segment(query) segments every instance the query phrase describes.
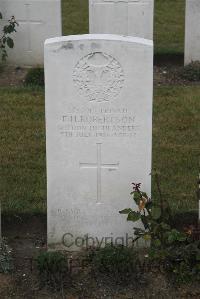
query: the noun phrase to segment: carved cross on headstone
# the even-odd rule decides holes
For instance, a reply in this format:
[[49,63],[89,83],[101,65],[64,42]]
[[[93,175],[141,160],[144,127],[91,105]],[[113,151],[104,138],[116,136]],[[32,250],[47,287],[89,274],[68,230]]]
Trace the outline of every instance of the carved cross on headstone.
[[84,163],[80,162],[80,168],[91,169],[96,169],[97,171],[97,203],[100,204],[101,202],[101,177],[102,169],[117,170],[119,167],[119,162],[117,163],[102,163],[101,150],[101,143],[97,143],[97,162],[91,163]]
[[40,25],[44,23],[40,20],[31,20],[30,15],[30,8],[31,4],[27,3],[25,4],[26,14],[26,18],[23,20],[17,19],[17,23],[18,21],[19,25],[21,24],[25,24],[26,26],[26,37],[24,37],[25,41],[27,39],[28,43],[27,41],[27,47],[26,51],[29,52],[33,51],[32,50],[31,35],[31,24]]

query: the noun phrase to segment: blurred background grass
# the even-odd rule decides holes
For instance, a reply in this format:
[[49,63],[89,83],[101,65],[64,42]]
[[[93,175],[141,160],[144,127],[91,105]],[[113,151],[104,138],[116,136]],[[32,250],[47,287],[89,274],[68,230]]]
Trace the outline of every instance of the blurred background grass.
[[[185,0],[155,0],[155,23],[154,30],[155,52],[157,54],[179,54],[184,52],[184,44],[185,10]],[[63,35],[80,34],[89,33],[88,24],[88,0],[63,0],[62,3],[63,30]]]

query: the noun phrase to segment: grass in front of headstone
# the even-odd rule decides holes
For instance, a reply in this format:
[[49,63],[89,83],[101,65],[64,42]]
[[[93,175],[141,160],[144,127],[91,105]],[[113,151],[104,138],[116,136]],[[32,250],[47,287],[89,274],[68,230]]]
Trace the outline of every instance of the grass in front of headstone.
[[[169,201],[173,211],[186,211],[196,209],[198,209],[198,201],[196,196],[198,172],[199,172],[199,160],[200,148],[199,143],[200,135],[199,131],[200,117],[200,103],[199,99],[200,95],[200,90],[198,86],[189,87],[160,87],[155,90],[154,103],[153,132],[153,167],[159,171],[161,175],[161,186],[164,195]],[[153,197],[157,196],[154,180],[153,182]]]
[[[155,24],[154,28],[155,46],[155,52],[161,54],[183,54],[184,48],[184,38],[185,16],[185,0],[155,0]],[[81,34],[89,33],[88,14],[88,0],[62,0],[63,35]]]
[[132,248],[130,248],[120,245],[116,246],[108,245],[103,248],[98,248],[97,250],[91,251],[90,256],[91,261],[92,265],[92,269],[94,276],[98,277],[104,275],[108,279],[116,281],[114,282],[125,284],[130,283],[130,281],[135,281],[136,285],[141,277],[139,269],[139,259],[138,252]]
[[[44,92],[42,89],[20,88],[0,88],[0,100],[1,104],[0,115],[0,137],[1,141],[0,154],[1,159],[0,168],[0,197],[3,203],[3,211],[9,213],[25,213],[46,212],[46,184],[45,143],[44,97]],[[196,197],[196,184],[198,172],[199,154],[200,150],[199,145],[200,101],[199,103],[200,91],[199,86],[175,87],[160,87],[155,89],[154,103],[153,134],[153,167],[160,171],[161,175],[161,187],[165,196],[167,197],[174,212],[180,211],[197,210],[198,204]],[[158,195],[156,193],[155,183],[153,182],[153,198]]]
[[44,93],[41,89],[19,88],[1,88],[0,97],[1,106],[0,113],[0,137],[1,141],[0,154],[1,161],[0,166],[0,197],[2,201],[3,210],[11,213],[20,212],[26,213],[27,212],[33,213],[42,211],[45,212],[46,206],[46,185],[45,162],[45,131],[44,108]]
[[53,291],[58,291],[63,290],[64,287],[66,282],[70,279],[70,273],[68,267],[68,259],[66,255],[61,252],[53,252],[49,251],[51,252],[43,252],[38,255],[37,260],[37,266],[39,273],[41,285],[42,287],[46,285],[50,287]]
[[32,68],[29,70],[28,71],[25,77],[24,84],[25,86],[34,87],[44,87],[44,68],[38,67],[36,68]]

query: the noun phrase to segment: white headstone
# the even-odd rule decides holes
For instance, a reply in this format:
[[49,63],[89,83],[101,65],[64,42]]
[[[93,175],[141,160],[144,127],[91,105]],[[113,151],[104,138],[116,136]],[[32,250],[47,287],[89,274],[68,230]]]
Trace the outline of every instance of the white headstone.
[[193,61],[200,61],[200,0],[186,0],[186,15],[185,36],[185,66]]
[[153,39],[153,22],[154,4],[154,0],[89,0],[89,13],[90,33],[111,34],[117,34],[133,36],[140,37],[148,39]]
[[48,245],[53,248],[62,248],[70,250],[80,250],[79,245],[87,246],[87,236],[92,244],[98,247],[98,243],[108,243],[113,237],[113,243],[119,242],[121,238],[133,237],[133,223],[128,223],[123,215],[119,215],[119,210],[135,205],[130,196],[130,188],[133,181],[142,183],[142,187],[150,196],[151,190],[151,175],[152,121],[153,41],[143,39],[113,35],[84,35],[50,39],[45,42],[46,113],[47,169],[48,201]]
[[61,1],[59,0],[0,0],[0,10],[3,15],[3,20],[0,21],[0,30],[6,24],[8,19],[9,19],[14,15],[16,20],[20,25],[16,28],[18,33],[11,34],[15,45],[13,49],[8,51],[8,57],[7,62],[11,64],[22,66],[32,66],[43,65],[44,61],[44,50],[43,52],[44,45],[44,41],[48,38],[62,35],[61,24]]

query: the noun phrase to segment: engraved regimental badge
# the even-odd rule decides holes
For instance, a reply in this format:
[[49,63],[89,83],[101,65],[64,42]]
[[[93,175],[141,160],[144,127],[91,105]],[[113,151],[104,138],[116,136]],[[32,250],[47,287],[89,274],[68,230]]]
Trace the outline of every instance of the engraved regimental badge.
[[119,62],[112,56],[102,52],[94,52],[80,59],[76,65],[74,69],[73,76],[73,80],[76,87],[79,93],[90,101],[100,102],[104,102],[109,101],[117,97],[124,84],[124,73],[122,68]]

